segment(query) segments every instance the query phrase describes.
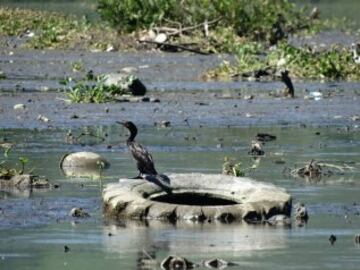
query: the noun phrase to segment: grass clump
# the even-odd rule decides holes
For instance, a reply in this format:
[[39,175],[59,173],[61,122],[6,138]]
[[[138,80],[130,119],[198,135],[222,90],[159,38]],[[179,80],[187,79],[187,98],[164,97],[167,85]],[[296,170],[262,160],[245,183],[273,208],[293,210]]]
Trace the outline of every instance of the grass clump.
[[252,172],[257,169],[257,164],[255,163],[250,167],[244,167],[242,163],[243,162],[236,161],[235,159],[227,157],[225,157],[224,160],[224,162],[222,166],[222,173],[226,175],[234,176],[239,177],[245,177],[247,174]]
[[15,9],[0,7],[0,34],[6,36],[19,36],[25,38],[25,47],[37,49],[47,49],[68,48],[105,49],[108,43],[115,39],[114,35],[114,31],[102,24],[92,24],[85,18],[79,18],[55,12],[36,11],[28,9]]
[[129,87],[136,78],[135,76],[131,75],[124,77],[124,79],[117,84],[107,84],[107,75],[94,75],[92,71],[87,73],[85,78],[75,81],[74,82],[71,78],[67,78],[59,83],[63,84],[65,87],[65,92],[70,101],[74,103],[103,103],[112,101],[116,100],[116,97],[122,95],[131,94]]
[[[21,175],[25,173],[25,166],[29,161],[29,159],[25,157],[19,157],[18,159],[20,163],[20,169],[16,169],[15,167],[8,167],[10,166],[6,165],[6,161],[4,161],[0,162],[0,178],[3,179],[9,179],[17,175]],[[31,173],[30,171],[29,173]]]
[[[354,62],[351,50],[347,48],[343,48],[338,46],[334,46],[329,49],[321,51],[314,51],[309,48],[299,48],[282,41],[275,49],[268,51],[261,49],[261,45],[257,44],[249,44],[245,46],[239,46],[237,53],[237,63],[232,65],[228,62],[224,62],[221,66],[214,70],[208,72],[207,76],[212,77],[232,77],[238,75],[247,74],[250,72],[255,72],[260,69],[265,70],[272,70],[271,74],[275,74],[278,69],[287,69],[293,77],[310,79],[351,80],[355,80],[360,79],[360,66]],[[267,53],[259,53],[262,51]]]

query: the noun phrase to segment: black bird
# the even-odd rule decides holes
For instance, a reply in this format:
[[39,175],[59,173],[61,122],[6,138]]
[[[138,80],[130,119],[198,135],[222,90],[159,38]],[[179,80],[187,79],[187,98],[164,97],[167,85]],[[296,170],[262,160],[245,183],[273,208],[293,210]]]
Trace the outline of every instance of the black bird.
[[137,134],[137,128],[134,123],[130,121],[124,122],[116,122],[126,127],[130,131],[130,135],[126,142],[129,149],[133,157],[137,163],[137,168],[139,172],[138,176],[134,179],[144,179],[154,183],[162,187],[165,191],[169,192],[169,185],[170,179],[165,175],[159,175],[155,168],[153,159],[151,155],[146,148],[139,143],[135,142],[135,138]]
[[335,235],[331,234],[329,238],[329,240],[331,244],[331,245],[335,245],[334,244],[337,239]]
[[288,70],[283,70],[285,71],[281,71],[281,81],[286,85],[286,89],[285,96],[291,96],[289,97],[294,98],[294,87],[291,78],[290,79]]

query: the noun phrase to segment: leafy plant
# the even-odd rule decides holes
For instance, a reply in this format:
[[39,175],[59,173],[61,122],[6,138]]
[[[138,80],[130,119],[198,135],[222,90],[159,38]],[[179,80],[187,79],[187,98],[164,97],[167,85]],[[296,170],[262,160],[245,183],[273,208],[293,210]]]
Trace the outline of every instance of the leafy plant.
[[83,71],[84,70],[84,66],[82,62],[78,61],[80,62],[73,62],[72,65],[72,70],[75,72]]
[[0,178],[6,179],[10,179],[12,177],[16,175],[20,175],[24,174],[25,170],[25,166],[29,161],[29,159],[25,157],[19,157],[18,159],[21,165],[21,167],[19,170],[14,167],[10,167],[6,165],[6,161],[4,161],[0,162]]
[[224,162],[222,166],[222,173],[226,175],[230,175],[238,177],[243,177],[249,172],[253,171],[257,168],[257,164],[255,163],[250,167],[246,167],[244,168],[241,162],[236,161],[235,159],[230,159],[232,158],[225,157],[224,160]]
[[[10,36],[21,36],[26,38],[25,46],[29,48],[41,49],[48,48],[71,48],[75,47],[90,48],[104,48],[109,43],[115,40],[115,32],[104,24],[92,24],[85,18],[78,18],[74,16],[65,15],[61,13],[41,11],[36,11],[28,9],[16,9],[0,7],[0,34]],[[98,41],[94,43],[93,38],[98,36]]]
[[154,26],[172,26],[177,25],[184,28],[204,23],[206,21],[213,21],[219,19],[218,27],[225,28],[231,28],[236,35],[241,36],[248,37],[253,40],[263,40],[267,39],[272,31],[274,24],[279,23],[279,15],[281,15],[281,22],[284,29],[288,32],[293,32],[309,28],[313,25],[317,24],[319,20],[311,20],[307,14],[307,10],[298,8],[287,0],[221,0],[217,1],[201,0],[163,0],[141,1],[137,0],[133,1],[127,0],[98,0],[98,10],[102,18],[106,20],[121,31],[130,32],[137,30],[148,29]]
[[91,71],[87,73],[86,78],[73,82],[72,78],[66,78],[59,83],[64,84],[66,93],[72,103],[102,103],[111,101],[115,100],[116,96],[120,95],[131,94],[129,87],[135,78],[135,76],[130,75],[124,78],[124,80],[115,85],[106,83],[107,77],[106,75],[99,75],[95,76]]
[[29,161],[29,159],[25,157],[20,157],[18,158],[21,164],[21,169],[19,173],[19,174],[23,174],[25,170],[25,166]]
[[[354,62],[350,49],[346,48],[342,48],[334,46],[328,50],[320,51],[313,51],[307,48],[298,48],[285,42],[281,42],[275,49],[267,51],[256,44],[243,46],[239,46],[237,53],[237,63],[232,66],[229,62],[225,62],[214,70],[208,72],[207,76],[214,77],[226,77],[235,74],[242,74],[270,67],[275,70],[278,69],[287,69],[293,77],[313,79],[331,79],[335,80],[340,79],[360,79],[360,66]],[[262,50],[262,54],[258,53]]]

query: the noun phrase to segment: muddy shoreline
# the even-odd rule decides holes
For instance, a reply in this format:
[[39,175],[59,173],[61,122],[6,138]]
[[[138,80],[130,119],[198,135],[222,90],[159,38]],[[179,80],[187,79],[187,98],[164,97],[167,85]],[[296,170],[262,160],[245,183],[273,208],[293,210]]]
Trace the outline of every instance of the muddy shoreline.
[[[129,119],[140,125],[152,126],[155,122],[170,121],[172,126],[284,126],[346,126],[357,126],[359,121],[354,120],[354,116],[360,115],[359,94],[360,84],[356,82],[307,82],[295,81],[295,99],[289,99],[274,97],[284,87],[281,82],[231,81],[203,81],[202,76],[206,70],[213,68],[225,60],[233,61],[233,57],[226,55],[218,55],[204,56],[186,53],[139,52],[127,53],[112,52],[94,53],[79,51],[66,51],[14,50],[2,49],[0,56],[0,70],[6,75],[6,79],[0,80],[0,128],[58,128],[79,127],[89,125],[110,125],[121,119]],[[159,103],[149,102],[115,102],[103,104],[69,104],[64,93],[60,92],[61,86],[58,81],[66,76],[80,78],[90,69],[97,73],[121,72],[129,69],[141,79],[148,88],[147,96],[159,99]],[[306,99],[310,92],[319,91],[324,97],[319,100]],[[84,70],[80,72],[73,72],[72,65],[75,61],[83,64]],[[26,109],[14,110],[15,104],[24,104]],[[38,119],[39,115],[48,118],[48,123]],[[252,101],[245,98],[250,95],[254,95]]]
[[[69,104],[62,100],[65,95],[57,93],[28,93],[2,94],[0,100],[0,120],[2,128],[36,128],[40,129],[53,128],[64,128],[99,125],[110,125],[121,119],[130,119],[141,125],[152,126],[155,122],[170,121],[172,126],[234,126],[357,126],[359,122],[351,118],[360,114],[359,97],[348,93],[317,101],[313,100],[305,100],[301,97],[293,99],[275,98],[257,98],[250,100],[243,100],[240,95],[232,93],[235,97],[230,97],[228,93],[206,92],[160,92],[150,91],[149,96],[160,98],[160,103],[146,102],[127,102],[96,104]],[[14,110],[15,104],[24,104],[26,109]],[[38,119],[40,115],[47,117],[50,121],[46,122]]]

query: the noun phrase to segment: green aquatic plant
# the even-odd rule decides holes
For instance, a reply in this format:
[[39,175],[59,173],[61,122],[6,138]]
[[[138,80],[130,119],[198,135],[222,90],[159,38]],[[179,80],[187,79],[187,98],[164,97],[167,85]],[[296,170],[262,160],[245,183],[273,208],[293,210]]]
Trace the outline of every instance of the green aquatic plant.
[[25,170],[25,166],[29,161],[29,159],[25,157],[20,157],[18,158],[21,164],[21,169],[19,173],[19,174],[23,174]]
[[257,164],[255,162],[252,166],[248,167],[244,167],[242,163],[243,162],[236,161],[235,159],[227,157],[225,157],[224,160],[224,162],[222,166],[222,173],[226,175],[230,175],[238,177],[242,177],[246,176],[246,174],[251,172],[255,170],[257,168]]
[[15,144],[5,142],[1,142],[0,144],[0,148],[4,150],[4,157],[7,158],[8,158],[8,156],[14,145]]
[[351,52],[348,48],[343,48],[334,46],[327,50],[319,51],[314,51],[308,48],[298,48],[287,43],[282,43],[277,50],[275,50],[268,55],[268,61],[270,65],[274,65],[283,59],[283,66],[291,72],[296,77],[308,78],[345,79],[356,79],[360,78],[360,67],[353,60]]
[[84,69],[84,64],[82,62],[78,61],[72,63],[72,68],[73,72],[77,72],[85,70]]
[[131,94],[129,87],[133,81],[137,78],[131,75],[124,77],[124,79],[117,84],[107,84],[107,75],[94,75],[91,71],[87,73],[86,78],[75,81],[72,80],[72,78],[66,78],[59,83],[63,84],[65,87],[65,92],[70,101],[74,103],[103,103],[112,101],[116,100],[116,97],[122,95]]
[[11,166],[11,167],[7,165],[8,161],[4,160],[5,161],[0,162],[0,178],[5,179],[9,179],[14,176],[24,174],[26,165],[29,161],[29,159],[25,157],[19,157],[18,159],[20,163],[21,168],[19,169],[17,169],[13,166]]

